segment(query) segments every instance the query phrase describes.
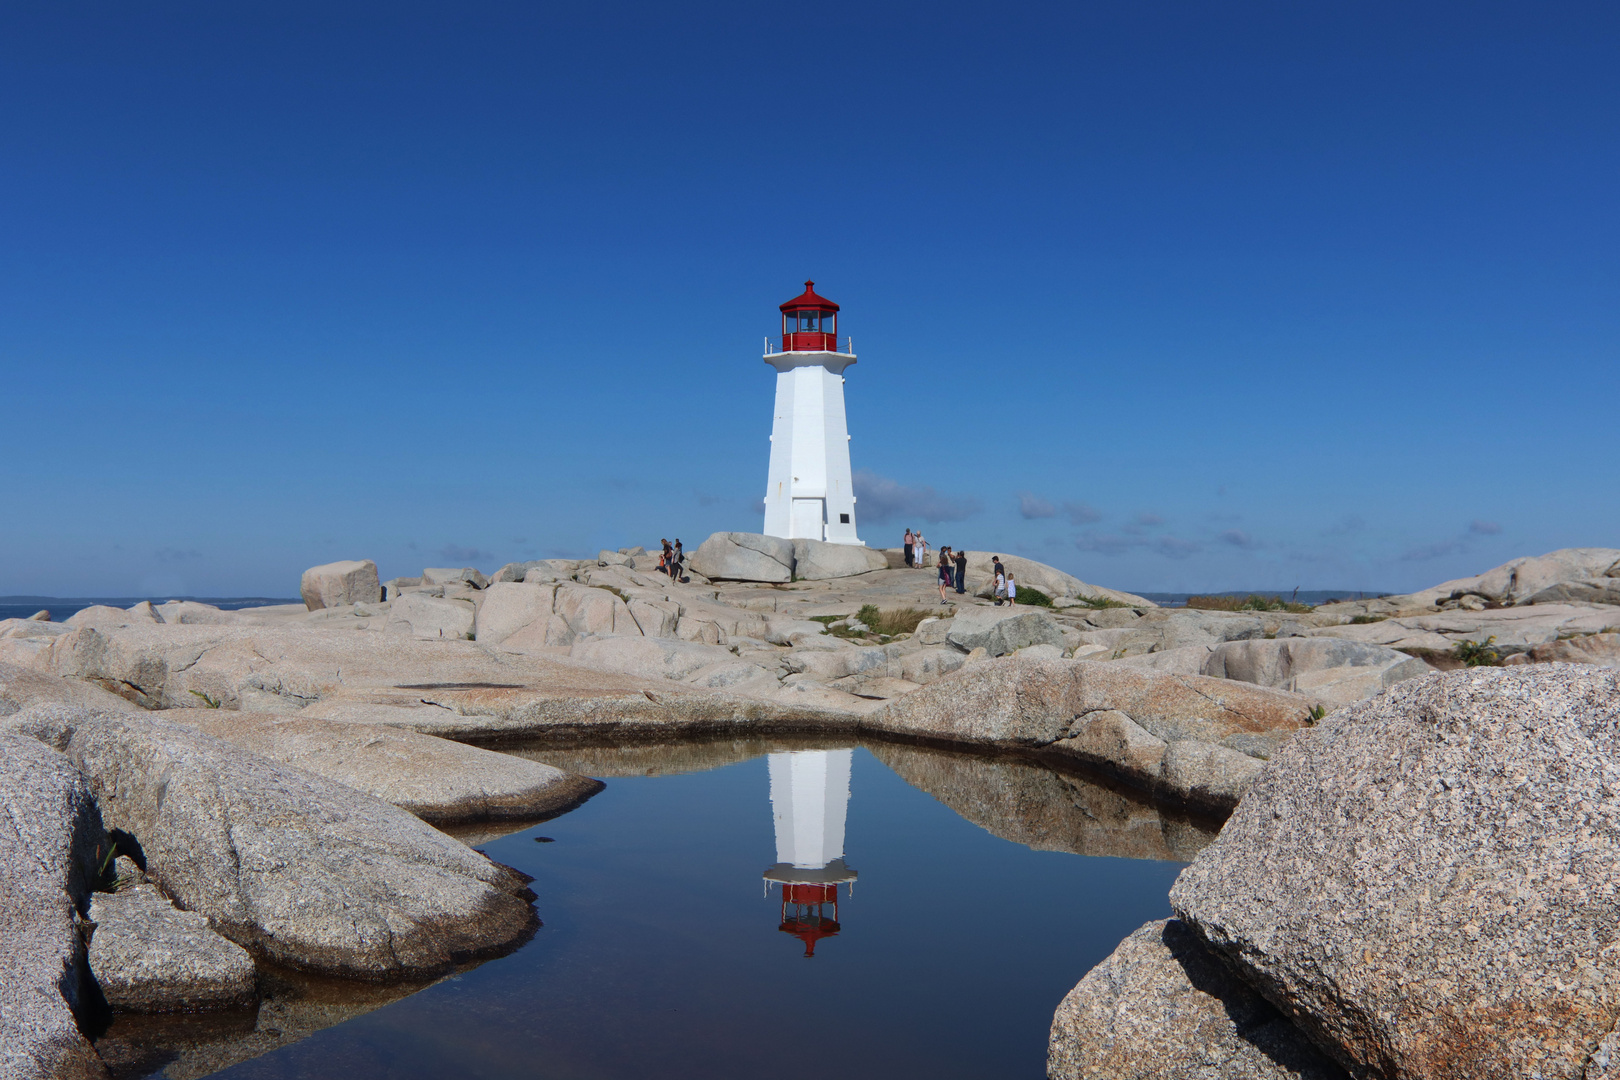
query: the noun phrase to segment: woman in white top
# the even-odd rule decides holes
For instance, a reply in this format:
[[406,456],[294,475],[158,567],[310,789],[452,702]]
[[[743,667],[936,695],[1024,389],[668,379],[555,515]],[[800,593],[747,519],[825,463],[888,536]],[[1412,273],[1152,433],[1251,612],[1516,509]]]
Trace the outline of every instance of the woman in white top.
[[916,566],[920,568],[924,567],[927,550],[927,544],[925,539],[919,531],[915,536],[916,558]]
[[1015,578],[1010,569],[1005,576],[1005,589],[1007,602],[1009,606],[1013,606],[1015,602],[1017,587]]

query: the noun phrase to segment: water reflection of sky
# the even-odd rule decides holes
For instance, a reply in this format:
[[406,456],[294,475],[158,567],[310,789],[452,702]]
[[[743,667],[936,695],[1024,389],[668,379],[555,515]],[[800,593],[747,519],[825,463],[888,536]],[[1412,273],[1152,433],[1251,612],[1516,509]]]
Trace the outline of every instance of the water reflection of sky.
[[[783,896],[770,884],[762,898],[762,867],[807,861],[779,847],[767,757],[680,774],[609,776],[607,790],[566,816],[480,845],[492,857],[533,875],[543,929],[520,951],[221,1073],[230,1077],[440,1078],[821,1077],[1041,1077],[1050,1015],[1064,993],[1138,924],[1168,914],[1166,894],[1180,864],[1118,855],[1187,856],[1207,837],[1194,826],[1160,819],[1151,806],[1039,769],[883,745],[853,751],[841,855],[861,869],[855,896],[841,890],[837,935],[817,946],[813,960],[781,932]],[[901,778],[900,773],[952,800],[955,810]],[[597,751],[598,774],[616,771]]]

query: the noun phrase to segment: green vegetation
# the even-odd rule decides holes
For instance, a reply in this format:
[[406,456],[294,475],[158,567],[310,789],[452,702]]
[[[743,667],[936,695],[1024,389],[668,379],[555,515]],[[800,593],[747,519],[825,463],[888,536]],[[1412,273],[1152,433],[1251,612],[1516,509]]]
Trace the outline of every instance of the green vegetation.
[[1052,598],[1040,590],[1020,585],[1017,590],[1015,601],[1017,605],[1027,605],[1045,607],[1049,608],[1053,606]]
[[1359,625],[1376,623],[1387,620],[1388,616],[1365,614],[1360,614],[1351,617],[1350,624],[1355,625]]
[[1311,707],[1305,718],[1306,725],[1313,725],[1322,720],[1326,715],[1326,711],[1325,707],[1319,704]]
[[1315,610],[1311,605],[1284,600],[1279,596],[1271,595],[1250,594],[1242,597],[1223,595],[1202,595],[1189,597],[1186,603],[1187,608],[1204,610],[1272,612],[1277,611],[1303,614]]
[[1502,661],[1499,651],[1492,647],[1495,635],[1491,635],[1483,642],[1476,642],[1472,640],[1465,640],[1457,643],[1453,650],[1454,657],[1466,667],[1489,666],[1502,666]]
[[[1089,608],[1097,610],[1103,610],[1111,608],[1122,608],[1130,606],[1124,602],[1099,595],[1092,597],[1081,596],[1077,598],[1081,604]],[[1020,587],[1020,599],[1024,590]]]
[[206,708],[213,709],[220,709],[222,706],[222,700],[215,698],[204,692],[193,689],[188,692],[202,700]]
[[866,604],[858,609],[855,618],[876,632],[881,617],[881,613],[878,607],[872,604]]

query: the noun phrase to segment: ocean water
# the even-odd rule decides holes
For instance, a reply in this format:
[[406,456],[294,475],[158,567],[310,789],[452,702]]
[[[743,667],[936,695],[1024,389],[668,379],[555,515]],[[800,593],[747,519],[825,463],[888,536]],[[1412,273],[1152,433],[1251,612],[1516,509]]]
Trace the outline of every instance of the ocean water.
[[[1164,817],[1132,795],[1034,765],[886,744],[849,747],[756,741],[584,751],[528,751],[528,756],[606,777],[606,789],[567,815],[508,833],[464,836],[491,857],[532,875],[542,927],[518,950],[422,988],[292,987],[253,1017],[116,1022],[99,1044],[123,1076],[298,1078],[732,1078],[1042,1077],[1051,1015],[1065,993],[1137,926],[1168,914],[1167,891],[1184,861],[1213,835],[1207,825]],[[836,916],[787,906],[786,887],[764,877],[778,862],[777,818],[786,811],[800,857],[819,840],[793,832],[831,820],[814,798],[829,759],[836,775],[840,752],[849,764],[839,865],[857,879],[838,883]],[[793,802],[806,768],[812,805]]]
[[216,598],[181,596],[122,598],[114,597],[68,598],[35,596],[0,596],[0,620],[14,618],[27,618],[41,610],[50,611],[51,621],[61,622],[86,607],[100,605],[127,608],[146,599],[158,604],[171,600],[194,600],[227,610],[291,603],[302,603],[301,599],[251,597],[247,598]]

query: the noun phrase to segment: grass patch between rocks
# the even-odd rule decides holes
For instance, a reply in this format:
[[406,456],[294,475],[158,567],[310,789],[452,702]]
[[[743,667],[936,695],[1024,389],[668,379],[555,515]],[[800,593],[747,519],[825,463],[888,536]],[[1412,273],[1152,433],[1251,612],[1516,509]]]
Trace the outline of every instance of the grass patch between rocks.
[[1053,607],[1052,598],[1040,590],[1021,585],[1017,589],[1015,604],[1022,606],[1036,606],[1049,608]]
[[1300,614],[1314,612],[1314,606],[1283,599],[1276,595],[1249,594],[1243,597],[1224,595],[1202,595],[1189,597],[1185,606],[1190,609],[1240,612],[1244,611],[1265,612],[1286,612]]

